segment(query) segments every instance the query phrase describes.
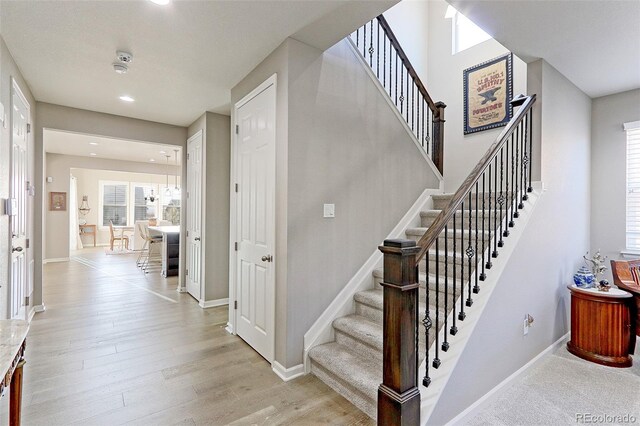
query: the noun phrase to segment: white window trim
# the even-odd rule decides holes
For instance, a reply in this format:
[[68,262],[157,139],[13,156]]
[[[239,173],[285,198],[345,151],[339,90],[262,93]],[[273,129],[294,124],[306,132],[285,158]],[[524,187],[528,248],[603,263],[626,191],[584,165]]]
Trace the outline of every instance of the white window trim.
[[127,193],[126,193],[125,197],[127,200],[127,226],[129,225],[130,213],[130,202],[129,197],[130,189],[129,182],[125,181],[117,181],[99,180],[99,202],[98,200],[99,207],[98,216],[99,214],[98,223],[98,230],[106,230],[110,227],[103,225],[103,221],[104,217],[103,213],[104,211],[104,185],[125,185]]
[[[625,180],[625,249],[620,254],[631,256],[640,253],[640,246],[630,247],[629,242],[630,234],[638,234],[638,232],[629,232],[629,194],[636,191],[630,191],[629,186],[629,170],[630,168],[628,155],[629,151],[629,136],[631,131],[635,133],[640,132],[640,120],[637,121],[629,122],[623,124],[623,128],[625,132],[625,167],[626,171]],[[640,169],[640,160],[636,160],[636,164],[632,165],[637,174]],[[636,144],[640,145],[637,141]],[[638,219],[636,214],[635,218]]]
[[[451,19],[451,51],[452,55],[455,55],[493,38],[481,28],[454,8],[453,6],[449,5],[445,15],[445,19]],[[460,17],[469,22],[483,33],[486,37],[462,49],[459,48],[459,36],[458,31],[461,27],[460,22]]]

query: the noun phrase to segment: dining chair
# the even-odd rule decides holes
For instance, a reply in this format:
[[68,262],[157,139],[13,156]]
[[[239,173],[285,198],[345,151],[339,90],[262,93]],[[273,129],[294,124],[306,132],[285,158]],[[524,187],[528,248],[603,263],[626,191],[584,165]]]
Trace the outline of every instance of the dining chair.
[[110,242],[110,250],[113,251],[114,249],[114,243],[115,241],[119,241],[124,244],[126,250],[127,248],[128,251],[129,243],[129,236],[124,234],[124,232],[119,235],[121,236],[115,236],[113,221],[109,220]]

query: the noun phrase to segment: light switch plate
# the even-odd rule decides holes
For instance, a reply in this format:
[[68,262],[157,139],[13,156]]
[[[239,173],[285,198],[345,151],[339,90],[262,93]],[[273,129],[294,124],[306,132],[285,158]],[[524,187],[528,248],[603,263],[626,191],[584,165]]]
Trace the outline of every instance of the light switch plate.
[[47,183],[52,183],[53,181],[53,177],[49,176],[46,179]]
[[335,204],[324,204],[323,212],[324,214],[324,218],[334,218],[335,216]]

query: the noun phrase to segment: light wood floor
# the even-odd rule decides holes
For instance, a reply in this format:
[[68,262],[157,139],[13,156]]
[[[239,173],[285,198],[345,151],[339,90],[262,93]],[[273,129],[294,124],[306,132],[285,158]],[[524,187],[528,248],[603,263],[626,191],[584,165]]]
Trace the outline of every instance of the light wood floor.
[[72,262],[45,264],[43,289],[46,311],[35,316],[28,336],[23,401],[23,425],[113,425],[127,423],[143,425],[306,424],[343,424],[354,425],[373,424],[371,420],[347,401],[311,375],[285,383],[272,372],[269,364],[240,339],[226,333],[227,307],[202,310],[189,295],[176,293],[177,278],[162,279],[158,272],[145,275],[135,267],[135,255],[105,255],[103,248],[79,251]]

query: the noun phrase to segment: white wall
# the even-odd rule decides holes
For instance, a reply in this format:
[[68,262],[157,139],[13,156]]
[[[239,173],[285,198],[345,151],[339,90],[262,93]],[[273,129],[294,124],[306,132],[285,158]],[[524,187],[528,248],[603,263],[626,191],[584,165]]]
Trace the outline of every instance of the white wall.
[[[592,103],[592,129],[591,220],[591,247],[593,251],[599,249],[611,259],[621,259],[620,251],[626,247],[626,133],[622,128],[622,123],[640,120],[640,89],[634,90],[594,99]],[[607,270],[606,275],[612,283],[611,271]]]
[[[426,86],[428,83],[428,53],[429,45],[428,40],[429,34],[429,2],[422,0],[403,0],[388,10],[384,12],[384,16],[421,80]],[[428,86],[426,90],[431,90]]]
[[[29,122],[35,127],[35,102],[28,85],[22,76],[16,64],[3,39],[0,36],[0,101],[3,105],[7,120],[4,126],[0,126],[0,201],[7,199],[10,195],[10,183],[9,179],[10,165],[11,123],[10,124],[11,110],[12,77],[15,79],[30,105],[30,113]],[[7,315],[9,280],[9,264],[11,241],[9,229],[9,217],[4,212],[4,206],[0,203],[0,319],[4,319]],[[29,160],[28,173],[30,182],[34,182],[34,140],[32,132],[28,140],[28,154]],[[33,266],[36,245],[32,243],[31,248],[26,249],[27,262],[30,272]],[[34,239],[33,214],[28,218],[29,226],[29,237]],[[28,197],[29,209],[33,213],[34,203],[33,197]],[[33,298],[31,298],[31,306],[33,306]]]
[[[286,259],[284,275],[280,273],[284,266],[276,264],[276,331],[276,360],[287,368],[302,363],[304,334],[342,288],[382,241],[425,188],[438,188],[439,181],[346,42],[342,41],[325,52],[320,51],[290,38],[232,91],[232,102],[236,102],[272,74],[278,71],[277,116],[277,230],[276,253],[281,252],[280,242],[284,238],[286,246],[279,259]],[[323,203],[336,203],[336,218],[327,220],[322,217]]]
[[[454,417],[569,331],[570,298],[566,286],[572,282],[572,275],[582,262],[582,256],[589,248],[591,152],[591,100],[567,79],[544,61],[538,61],[528,72],[538,72],[542,89],[535,107],[541,109],[542,121],[542,180],[546,188],[486,307],[473,334],[458,363],[430,420],[431,424],[443,424]],[[522,335],[522,320],[528,312],[536,320],[527,337]]]
[[[69,179],[72,169],[91,169],[78,174],[78,207],[80,204],[82,195],[90,195],[89,202],[92,210],[87,217],[88,223],[98,224],[98,208],[99,204],[98,180],[129,180],[129,177],[133,178],[152,175],[159,183],[164,184],[166,178],[164,174],[168,172],[173,176],[176,172],[180,174],[179,168],[160,164],[132,162],[91,157],[71,156],[51,153],[47,153],[46,158],[47,176],[54,178],[52,183],[45,183],[45,232],[43,240],[44,246],[44,259],[63,259],[69,257],[69,219],[71,211],[49,211],[48,198],[51,191],[69,193],[70,184]],[[98,244],[108,242],[109,230],[103,229],[99,234]],[[169,182],[173,184],[172,176]]]
[[[428,29],[428,68],[426,85],[430,94],[434,101],[442,101],[447,105],[445,112],[444,165],[445,191],[454,193],[502,130],[502,128],[493,129],[467,135],[463,131],[463,70],[486,61],[508,53],[507,49],[493,39],[488,40],[454,55],[451,54],[451,19],[444,18],[448,4],[443,0],[428,1],[429,8],[426,25]],[[513,66],[513,94],[527,94],[527,65],[514,55]]]

